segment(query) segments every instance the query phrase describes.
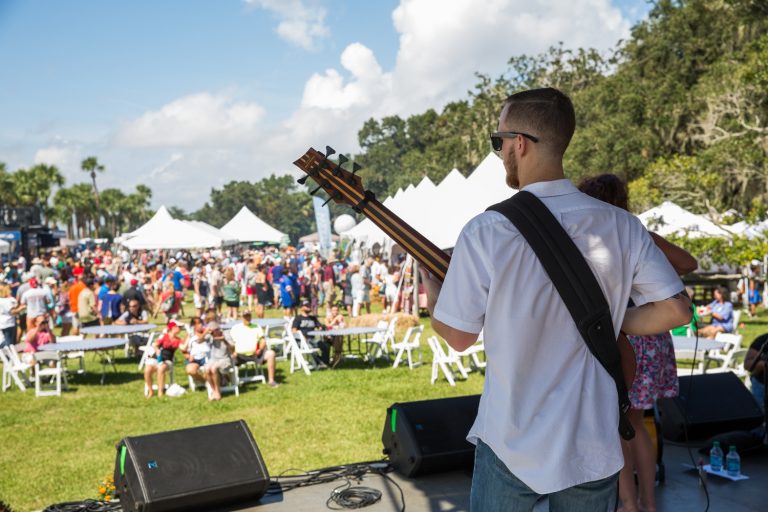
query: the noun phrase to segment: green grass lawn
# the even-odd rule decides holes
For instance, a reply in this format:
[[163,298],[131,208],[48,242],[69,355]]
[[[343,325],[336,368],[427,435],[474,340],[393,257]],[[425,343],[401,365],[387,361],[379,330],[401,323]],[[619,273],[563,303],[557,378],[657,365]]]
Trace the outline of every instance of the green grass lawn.
[[[422,340],[425,364],[411,371],[406,366],[394,369],[381,362],[374,369],[359,361],[346,361],[336,370],[316,372],[309,376],[302,373],[289,374],[287,362],[278,362],[278,390],[255,384],[245,385],[238,399],[229,393],[219,402],[209,402],[203,390],[180,397],[148,400],[143,397],[143,380],[134,361],[117,357],[117,374],[109,372],[105,385],[99,385],[100,363],[87,355],[87,374],[70,376],[70,390],[59,397],[35,398],[33,389],[23,393],[14,388],[0,397],[0,498],[18,511],[41,509],[50,504],[96,497],[98,485],[114,469],[115,443],[125,437],[241,419],[248,422],[271,474],[275,475],[292,468],[313,469],[337,464],[382,458],[381,436],[386,409],[391,403],[479,393],[483,385],[483,376],[478,373],[452,387],[442,378],[434,385],[430,385],[431,358],[425,340],[433,333],[426,319],[421,319],[426,327]],[[768,315],[763,311],[756,319],[743,318],[744,326],[740,329],[746,346],[758,335],[768,330]],[[174,370],[177,383],[187,386],[183,366],[178,360]]]
[[[434,334],[425,318],[421,320],[426,326],[422,341],[424,364],[411,371],[406,365],[393,369],[383,360],[372,368],[362,361],[346,360],[335,370],[314,372],[310,377],[301,372],[290,374],[287,361],[278,361],[277,390],[258,384],[245,384],[239,397],[226,393],[220,402],[209,402],[205,391],[188,392],[180,398],[146,399],[143,395],[143,379],[134,360],[122,359],[122,349],[117,351],[117,374],[110,372],[104,385],[99,385],[100,363],[87,353],[85,375],[70,375],[70,390],[59,397],[35,397],[33,388],[22,394],[15,387],[0,396],[0,499],[19,511],[41,509],[50,504],[98,497],[98,485],[114,468],[115,444],[124,437],[242,419],[249,425],[271,474],[275,475],[292,468],[313,469],[343,463],[383,458],[381,438],[387,406],[399,402],[480,393],[483,385],[483,374],[473,373],[467,381],[458,380],[454,389],[443,378],[430,386],[431,358],[425,339]],[[176,382],[186,387],[187,381],[178,353],[174,369]]]

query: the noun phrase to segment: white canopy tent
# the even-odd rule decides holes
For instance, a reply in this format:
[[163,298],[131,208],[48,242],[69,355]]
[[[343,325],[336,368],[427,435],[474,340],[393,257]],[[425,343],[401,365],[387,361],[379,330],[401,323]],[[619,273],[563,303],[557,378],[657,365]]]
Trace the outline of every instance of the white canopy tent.
[[264,222],[254,214],[244,205],[239,212],[226,224],[220,230],[230,235],[243,243],[258,242],[272,243],[277,244],[282,242],[287,239],[287,235],[281,232]]
[[[512,195],[513,191],[505,185],[505,172],[502,161],[490,153],[467,179],[456,169],[451,170],[437,186],[425,177],[417,186],[410,185],[403,191],[398,191],[393,198],[386,199],[383,204],[431,241],[443,249],[453,247],[463,226],[473,217],[483,211],[489,206]],[[350,230],[342,234],[369,247],[377,243],[387,246],[393,241],[371,221],[366,219]]]
[[136,230],[123,236],[120,243],[130,250],[175,249],[216,248],[224,246],[234,242],[233,237],[219,235],[211,231],[216,229],[211,226],[207,228],[202,228],[194,223],[177,220],[172,218],[165,207],[161,207],[149,221]]
[[215,227],[207,223],[200,221],[182,221],[214,236],[221,238],[223,246],[235,245],[240,242],[237,238],[229,233]]
[[666,201],[659,205],[637,216],[646,228],[657,233],[662,236],[683,235],[693,238],[708,237],[728,237],[731,233],[704,217],[690,212],[670,201]]

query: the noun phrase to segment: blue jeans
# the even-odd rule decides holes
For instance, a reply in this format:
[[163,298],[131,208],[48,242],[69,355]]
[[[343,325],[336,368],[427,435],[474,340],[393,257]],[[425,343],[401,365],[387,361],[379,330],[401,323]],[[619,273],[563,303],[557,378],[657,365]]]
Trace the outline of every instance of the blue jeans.
[[549,500],[550,512],[601,512],[615,510],[617,502],[618,473],[605,479],[579,485],[546,495],[538,494],[513,475],[489,447],[479,439],[475,454],[475,465],[471,489],[470,510],[474,512],[530,512],[538,501],[547,496]]
[[0,348],[7,346],[11,346],[15,345],[16,341],[16,325],[2,329],[2,336],[0,336]]

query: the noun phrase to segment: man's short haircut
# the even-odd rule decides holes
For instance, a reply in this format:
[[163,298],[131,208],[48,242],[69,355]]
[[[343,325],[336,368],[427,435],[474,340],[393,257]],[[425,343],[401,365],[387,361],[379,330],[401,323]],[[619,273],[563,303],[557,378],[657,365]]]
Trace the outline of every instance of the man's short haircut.
[[505,100],[507,128],[511,130],[524,132],[539,138],[539,144],[546,146],[553,155],[562,156],[567,148],[575,130],[575,112],[571,101],[567,95],[554,88],[542,88],[523,91],[510,96]]

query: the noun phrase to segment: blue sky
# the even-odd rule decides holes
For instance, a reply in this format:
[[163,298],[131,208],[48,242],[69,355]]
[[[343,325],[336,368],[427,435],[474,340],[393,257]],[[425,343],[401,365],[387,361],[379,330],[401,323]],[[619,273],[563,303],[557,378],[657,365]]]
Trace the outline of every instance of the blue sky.
[[190,211],[199,208],[208,197],[210,188],[234,179],[257,180],[269,174],[290,172],[290,163],[310,146],[334,145],[347,152],[356,149],[356,132],[366,118],[394,114],[406,115],[461,98],[474,82],[474,72],[499,73],[511,55],[538,52],[562,40],[567,47],[592,46],[603,50],[613,46],[649,9],[644,0],[505,0],[387,0],[365,1],[313,0],[221,0],[105,1],[0,0],[0,159],[11,171],[40,162],[57,164],[70,184],[85,179],[78,162],[93,154],[107,167],[100,186],[131,190],[138,183],[150,184],[154,192],[153,205],[176,205]]

